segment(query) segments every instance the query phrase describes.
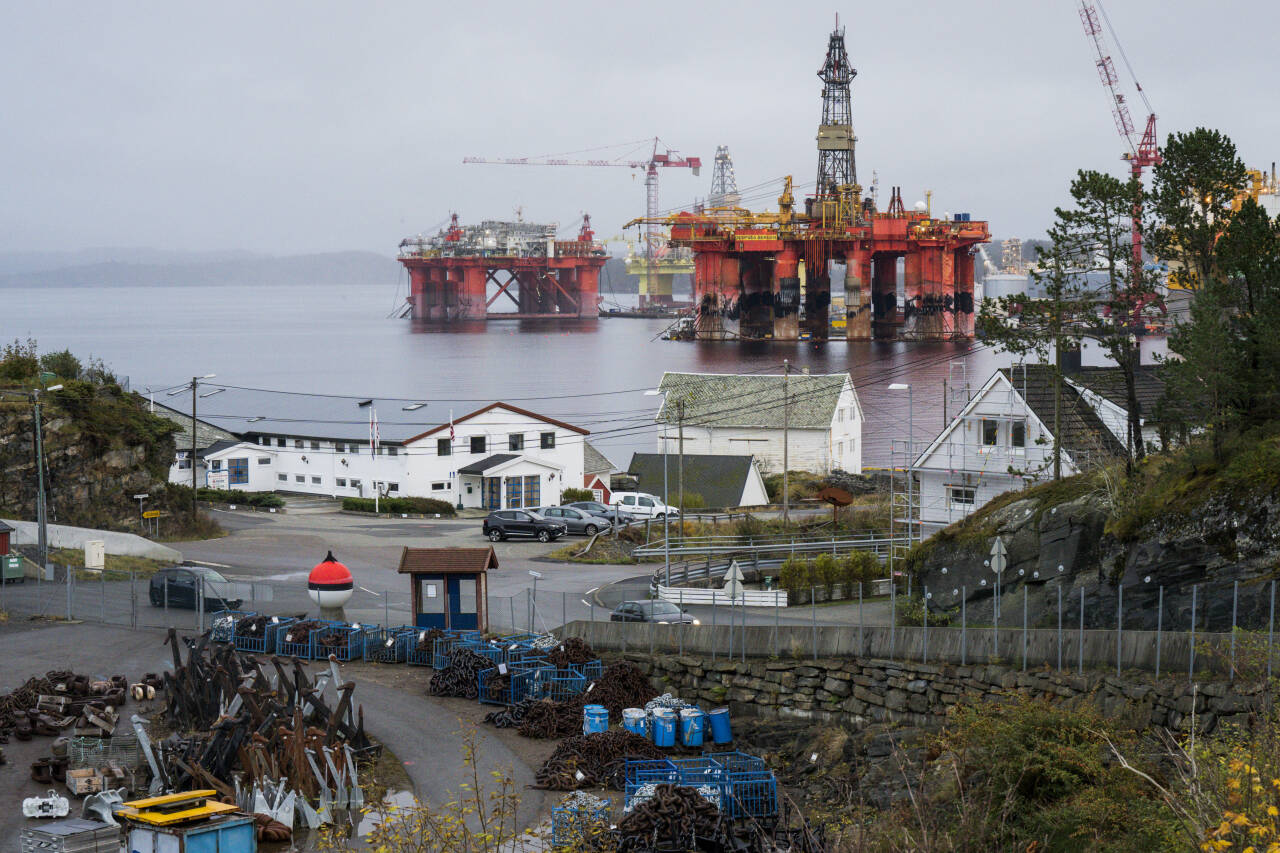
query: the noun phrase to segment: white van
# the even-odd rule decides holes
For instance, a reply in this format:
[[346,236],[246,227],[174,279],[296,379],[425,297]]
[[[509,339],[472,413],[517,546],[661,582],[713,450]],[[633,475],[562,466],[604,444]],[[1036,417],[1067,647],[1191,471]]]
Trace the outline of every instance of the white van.
[[613,492],[610,499],[612,506],[616,508],[621,516],[636,518],[652,518],[679,517],[680,513],[678,508],[666,505],[661,499],[652,494],[635,492]]

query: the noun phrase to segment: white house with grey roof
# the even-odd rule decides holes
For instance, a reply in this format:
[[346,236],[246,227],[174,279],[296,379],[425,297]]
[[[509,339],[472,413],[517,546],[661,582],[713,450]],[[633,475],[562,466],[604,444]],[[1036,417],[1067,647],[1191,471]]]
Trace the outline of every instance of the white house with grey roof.
[[786,434],[789,468],[825,474],[837,469],[860,475],[862,468],[862,410],[850,374],[706,374],[666,372],[658,388],[664,399],[656,417],[660,427],[657,452],[679,453],[679,436],[683,425],[684,453],[754,457],[764,474],[783,471],[783,439]]
[[[250,491],[277,491],[335,497],[432,497],[465,507],[495,509],[558,503],[562,490],[583,484],[585,429],[500,401],[471,411],[445,403],[384,400],[357,401],[347,398],[229,388],[201,402],[200,419],[237,434],[238,441],[218,445],[206,454],[209,486]],[[377,413],[376,443],[369,420],[373,411]]]

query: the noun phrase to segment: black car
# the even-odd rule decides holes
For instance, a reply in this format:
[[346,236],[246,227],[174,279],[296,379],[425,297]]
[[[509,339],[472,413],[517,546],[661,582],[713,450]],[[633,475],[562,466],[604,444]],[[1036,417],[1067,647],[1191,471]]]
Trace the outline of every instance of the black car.
[[531,510],[525,509],[510,509],[492,511],[483,523],[482,529],[485,536],[492,542],[504,540],[511,536],[526,536],[535,537],[542,542],[553,541],[566,533],[567,528],[565,524],[553,521]]
[[567,504],[564,506],[575,508],[603,518],[612,523],[617,523],[619,514],[617,510],[597,501],[581,501]]
[[659,600],[624,601],[610,615],[610,620],[622,622],[654,622],[660,624],[700,624],[699,620],[692,617],[676,605],[669,602]]
[[203,602],[202,607],[205,612],[240,609],[243,599],[232,598],[232,586],[230,581],[213,569],[194,566],[180,566],[161,570],[151,577],[149,589],[150,604],[157,607],[165,606],[192,609],[197,608],[197,588],[202,591]]

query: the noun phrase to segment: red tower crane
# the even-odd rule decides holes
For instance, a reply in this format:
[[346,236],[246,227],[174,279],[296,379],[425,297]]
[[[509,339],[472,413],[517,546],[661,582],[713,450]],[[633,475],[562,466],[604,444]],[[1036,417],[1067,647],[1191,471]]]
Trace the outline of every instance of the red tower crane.
[[[1079,12],[1084,29],[1094,49],[1095,62],[1099,75],[1111,98],[1112,113],[1117,129],[1130,149],[1121,155],[1130,165],[1132,175],[1141,182],[1144,168],[1162,163],[1156,136],[1156,116],[1121,46],[1109,19],[1099,0],[1094,3],[1081,0]],[[1140,139],[1135,139],[1135,127],[1112,60],[1106,49],[1100,20],[1105,22],[1148,114],[1144,131]],[[1132,272],[1136,285],[1139,281],[1143,262],[1140,202],[1135,201],[1132,217]]]

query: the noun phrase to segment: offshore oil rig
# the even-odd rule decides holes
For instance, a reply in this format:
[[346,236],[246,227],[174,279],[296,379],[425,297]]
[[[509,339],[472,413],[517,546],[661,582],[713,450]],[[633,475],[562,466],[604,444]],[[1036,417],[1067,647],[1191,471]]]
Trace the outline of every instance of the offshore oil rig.
[[[399,261],[407,268],[410,277],[409,314],[415,320],[446,322],[465,320],[483,320],[490,316],[506,318],[594,318],[598,316],[599,272],[609,258],[602,242],[597,242],[587,214],[575,240],[556,240],[557,225],[516,221],[484,221],[477,225],[460,226],[456,212],[447,228],[430,237],[407,238],[400,243]],[[502,296],[515,303],[516,312],[490,313],[489,308]],[[497,286],[492,296],[487,295],[489,282]]]
[[[848,62],[843,29],[837,25],[830,37],[825,61],[817,75],[823,80],[823,109],[817,136],[818,168],[814,193],[797,209],[791,177],[787,178],[775,212],[756,213],[733,204],[629,222],[670,228],[670,246],[691,249],[694,263],[694,319],[690,335],[699,340],[760,339],[828,339],[833,262],[844,263],[845,334],[849,340],[902,339],[934,341],[972,338],[974,314],[974,247],[989,240],[988,224],[963,214],[938,220],[924,204],[905,209],[899,188],[893,189],[887,210],[880,212],[857,181],[850,86],[856,72]],[[904,304],[897,299],[899,258],[903,266]]]

